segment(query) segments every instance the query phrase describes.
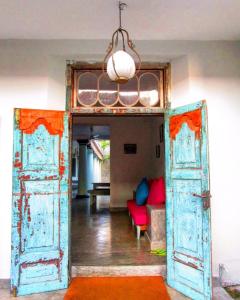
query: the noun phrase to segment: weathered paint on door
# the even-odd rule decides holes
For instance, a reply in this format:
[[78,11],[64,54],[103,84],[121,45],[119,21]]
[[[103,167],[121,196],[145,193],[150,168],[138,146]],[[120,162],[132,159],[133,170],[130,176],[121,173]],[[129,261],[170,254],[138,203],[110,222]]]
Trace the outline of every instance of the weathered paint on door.
[[167,223],[167,280],[169,285],[174,288],[193,299],[211,299],[212,295],[211,260],[210,216],[209,201],[209,180],[208,157],[207,122],[207,114],[205,100],[197,103],[170,110],[166,115],[165,126],[166,172],[167,201],[166,205]]
[[68,237],[69,233],[68,214],[68,146],[69,142],[68,123],[68,114],[63,112],[38,110],[16,109],[14,116],[13,190],[12,235],[11,289],[14,294],[22,295],[66,288],[68,284]]

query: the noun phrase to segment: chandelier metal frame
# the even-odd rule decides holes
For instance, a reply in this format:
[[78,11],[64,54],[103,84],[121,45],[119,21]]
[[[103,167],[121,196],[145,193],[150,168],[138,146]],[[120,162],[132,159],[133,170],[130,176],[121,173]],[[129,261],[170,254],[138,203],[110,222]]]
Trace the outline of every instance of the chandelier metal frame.
[[136,69],[135,75],[140,71],[141,65],[141,60],[140,56],[136,50],[135,51],[135,46],[131,39],[130,39],[128,31],[122,27],[122,12],[127,6],[127,4],[120,1],[119,2],[118,6],[119,10],[119,26],[117,30],[113,33],[111,41],[108,47],[107,52],[104,58],[102,68],[103,72],[106,72],[106,62],[108,58],[112,57],[113,68],[116,75],[116,82],[121,84],[122,83],[126,83],[129,79],[120,76],[117,71],[115,62],[114,57],[115,50],[117,49],[119,41],[119,35],[122,41],[122,50],[126,52],[126,43],[129,48],[136,56],[138,60],[138,64],[134,64],[139,66]]

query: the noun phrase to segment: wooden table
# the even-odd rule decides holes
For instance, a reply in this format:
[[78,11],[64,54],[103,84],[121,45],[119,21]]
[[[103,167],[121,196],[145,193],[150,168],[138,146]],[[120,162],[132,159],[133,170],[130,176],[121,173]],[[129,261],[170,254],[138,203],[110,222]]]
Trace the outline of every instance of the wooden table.
[[110,183],[106,183],[100,182],[102,183],[96,182],[98,183],[93,183],[93,189],[105,188],[107,188],[105,189],[110,188]]

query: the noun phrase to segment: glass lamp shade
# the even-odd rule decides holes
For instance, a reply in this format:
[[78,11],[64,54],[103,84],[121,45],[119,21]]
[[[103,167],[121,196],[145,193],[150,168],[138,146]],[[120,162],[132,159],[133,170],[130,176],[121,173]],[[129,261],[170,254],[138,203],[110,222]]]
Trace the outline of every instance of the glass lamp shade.
[[[125,83],[135,75],[136,67],[135,68],[135,63],[132,57],[126,52],[122,50],[120,50],[116,52],[108,59],[107,66],[107,73],[110,79],[113,81],[120,83]],[[115,65],[115,70],[114,68]]]

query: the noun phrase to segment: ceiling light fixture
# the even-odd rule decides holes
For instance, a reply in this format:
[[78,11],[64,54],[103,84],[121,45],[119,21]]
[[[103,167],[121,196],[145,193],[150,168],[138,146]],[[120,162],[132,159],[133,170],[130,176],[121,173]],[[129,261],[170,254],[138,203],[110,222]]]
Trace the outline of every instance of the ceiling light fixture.
[[[119,1],[118,7],[119,9],[119,28],[114,32],[112,36],[112,40],[109,45],[106,55],[103,62],[103,73],[105,70],[105,65],[107,60],[107,73],[110,79],[111,80],[120,84],[128,82],[132,78],[133,78],[136,73],[136,66],[134,60],[131,55],[127,53],[126,48],[126,43],[129,48],[137,57],[139,62],[138,65],[137,72],[140,70],[141,62],[140,56],[135,49],[135,46],[129,37],[129,33],[124,29],[122,27],[122,12],[127,6],[127,4]],[[117,50],[118,46],[119,38],[122,42],[122,50]]]

